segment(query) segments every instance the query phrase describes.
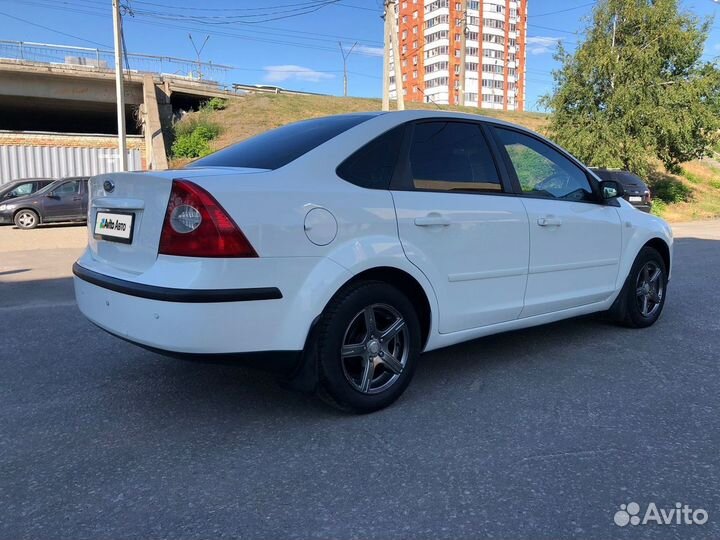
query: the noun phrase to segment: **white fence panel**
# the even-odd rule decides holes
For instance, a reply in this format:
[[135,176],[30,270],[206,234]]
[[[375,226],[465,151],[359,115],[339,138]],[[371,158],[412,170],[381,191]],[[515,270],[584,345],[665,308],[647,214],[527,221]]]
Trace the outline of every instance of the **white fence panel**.
[[[0,145],[0,185],[16,179],[41,177],[48,178],[60,178],[70,176],[90,176],[110,172],[117,172],[119,168],[117,149],[107,148]],[[141,170],[142,166],[140,150],[132,149],[128,151],[128,170]]]

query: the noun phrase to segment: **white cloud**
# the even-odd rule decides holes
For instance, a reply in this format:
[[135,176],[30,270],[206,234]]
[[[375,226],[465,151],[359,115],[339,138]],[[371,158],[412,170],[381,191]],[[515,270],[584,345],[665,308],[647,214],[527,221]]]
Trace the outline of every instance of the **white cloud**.
[[548,53],[554,51],[556,46],[563,38],[561,37],[539,36],[527,37],[527,49],[530,54],[536,55]]
[[359,45],[355,47],[353,52],[357,51],[359,53],[368,56],[373,56],[382,57],[384,53],[383,47],[375,47],[363,45]]
[[293,80],[309,82],[320,82],[320,81],[334,78],[333,74],[321,72],[303,66],[295,65],[277,65],[273,66],[266,66],[263,68],[266,73],[264,79],[266,82],[277,83]]

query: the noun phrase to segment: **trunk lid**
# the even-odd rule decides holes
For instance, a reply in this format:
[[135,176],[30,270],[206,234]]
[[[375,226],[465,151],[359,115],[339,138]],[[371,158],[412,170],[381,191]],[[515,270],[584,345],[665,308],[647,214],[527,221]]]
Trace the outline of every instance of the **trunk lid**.
[[[258,173],[267,171],[263,169],[245,169],[200,168],[151,172],[112,173],[95,176],[89,181],[90,197],[88,216],[89,250],[92,258],[99,262],[121,271],[136,274],[142,273],[152,266],[158,255],[159,242],[172,185],[173,179],[186,179],[191,181],[195,178]],[[95,234],[96,220],[98,212],[129,214],[133,216],[131,243],[124,243],[102,239]]]

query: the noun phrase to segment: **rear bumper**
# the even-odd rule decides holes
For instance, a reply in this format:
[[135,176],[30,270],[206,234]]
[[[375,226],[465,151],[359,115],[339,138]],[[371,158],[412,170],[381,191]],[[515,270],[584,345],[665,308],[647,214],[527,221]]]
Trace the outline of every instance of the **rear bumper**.
[[637,209],[644,212],[649,213],[651,212],[651,205],[646,203],[629,203],[632,205]]
[[282,356],[288,358],[303,350],[311,325],[334,291],[327,290],[337,280],[345,281],[346,270],[326,258],[276,258],[195,260],[177,257],[159,257],[151,267],[141,274],[123,271],[96,260],[87,251],[73,268],[76,299],[81,312],[94,324],[114,335],[144,347],[173,356],[196,357],[203,360],[232,361],[240,354],[255,353],[258,361],[274,362]]
[[276,287],[265,287],[230,289],[183,289],[155,286],[119,279],[86,269],[75,262],[73,268],[74,275],[80,279],[104,289],[136,297],[167,302],[186,303],[204,303],[237,302],[282,299],[282,292]]
[[169,294],[172,300],[144,297],[148,290],[118,291],[115,282],[102,284],[98,281],[92,282],[86,279],[87,275],[76,267],[74,281],[76,297],[81,312],[96,325],[110,333],[138,345],[171,355],[225,355],[273,350],[286,350],[294,351],[298,349],[285,343],[283,337],[274,335],[275,323],[281,317],[281,300],[238,300],[218,301],[215,291],[209,291],[211,302],[201,302],[201,297],[193,297],[191,302],[179,301],[174,292],[168,293],[155,289],[149,293],[155,296]]

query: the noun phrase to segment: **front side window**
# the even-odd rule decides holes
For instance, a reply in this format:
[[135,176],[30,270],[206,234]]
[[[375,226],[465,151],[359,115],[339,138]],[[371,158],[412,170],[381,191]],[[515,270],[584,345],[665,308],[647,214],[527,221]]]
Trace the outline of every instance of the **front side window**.
[[14,198],[19,197],[33,193],[33,182],[29,182],[21,184],[7,194],[5,198]]
[[337,169],[338,176],[349,182],[359,186],[371,189],[388,189],[400,151],[405,130],[405,126],[398,126],[371,141],[347,158]]
[[63,184],[54,190],[54,195],[59,196],[68,196],[77,194],[80,190],[80,180],[72,181]]
[[237,167],[275,170],[287,164],[342,133],[372,118],[372,114],[347,114],[302,121],[287,125],[261,134],[192,162],[188,167]]
[[589,181],[584,171],[563,155],[548,145],[532,137],[513,130],[495,127],[495,132],[506,150],[519,181],[523,193],[534,196],[546,198],[576,201],[596,201]]
[[502,192],[502,185],[489,147],[478,124],[460,122],[432,121],[419,123],[414,126],[409,158],[412,181],[412,185],[416,190]]

